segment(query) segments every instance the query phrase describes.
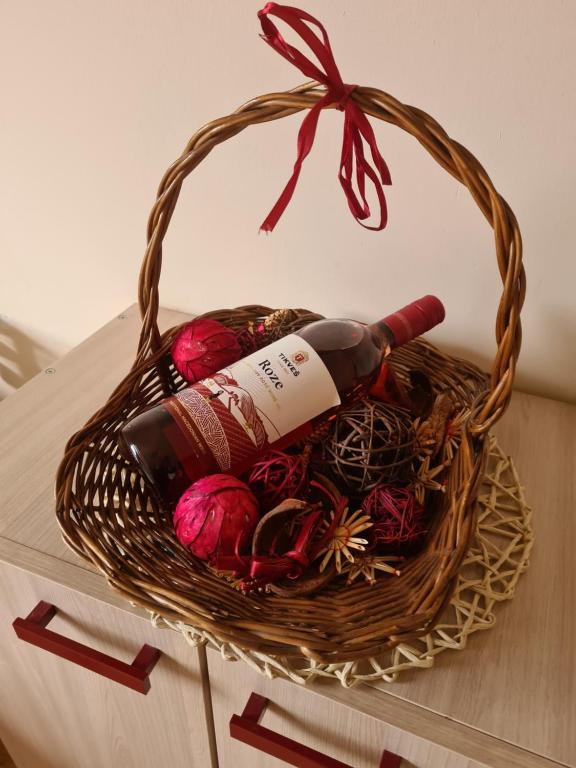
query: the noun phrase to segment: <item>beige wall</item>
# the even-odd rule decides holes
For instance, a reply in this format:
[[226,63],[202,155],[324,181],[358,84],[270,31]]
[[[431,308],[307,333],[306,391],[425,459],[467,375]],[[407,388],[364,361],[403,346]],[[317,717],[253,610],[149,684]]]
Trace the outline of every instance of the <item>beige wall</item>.
[[[245,0],[64,0],[13,2],[0,1],[0,315],[0,372],[5,392],[75,344],[135,300],[137,272],[144,245],[145,222],[160,177],[195,129],[259,93],[288,88],[302,81],[301,75],[259,40],[256,12],[262,3]],[[307,162],[293,201],[273,236],[258,235],[258,227],[288,177],[294,158],[298,117],[251,129],[216,151],[189,179],[167,239],[161,293],[165,305],[195,311],[250,302],[312,307],[326,314],[374,318],[424,292],[436,292],[447,303],[447,321],[433,336],[437,342],[486,363],[494,352],[493,330],[499,287],[490,231],[468,195],[407,136],[390,126],[378,125],[377,136],[395,183],[388,193],[390,225],[382,234],[366,232],[353,222],[336,179],[342,115],[332,112],[322,115],[315,148]],[[576,1],[556,0],[300,0],[326,23],[344,80],[379,87],[428,111],[477,155],[516,212],[524,233],[529,291],[524,317],[525,339],[517,387],[576,402],[574,213],[576,209],[575,130]]]

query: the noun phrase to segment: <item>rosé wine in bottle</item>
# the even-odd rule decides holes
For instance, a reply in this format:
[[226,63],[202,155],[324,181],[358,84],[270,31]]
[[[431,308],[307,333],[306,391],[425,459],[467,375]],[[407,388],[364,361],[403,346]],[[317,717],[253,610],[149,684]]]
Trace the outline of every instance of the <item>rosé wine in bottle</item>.
[[213,473],[240,474],[272,448],[282,449],[310,434],[314,425],[342,404],[346,405],[366,393],[378,374],[383,358],[393,349],[428,331],[444,319],[444,306],[435,296],[425,296],[371,326],[347,319],[319,320],[251,354],[230,366],[186,388],[132,419],[120,431],[122,452],[136,463],[153,487],[163,504],[171,506],[190,484],[201,477]]

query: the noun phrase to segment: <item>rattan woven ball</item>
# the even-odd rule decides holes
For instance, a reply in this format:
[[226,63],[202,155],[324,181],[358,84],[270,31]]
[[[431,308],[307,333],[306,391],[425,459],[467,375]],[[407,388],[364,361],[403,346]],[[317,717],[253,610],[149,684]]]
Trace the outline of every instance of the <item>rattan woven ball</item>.
[[332,430],[322,444],[321,468],[343,486],[343,490],[355,494],[368,492],[380,483],[391,483],[397,480],[408,470],[414,454],[415,436],[411,415],[407,410],[370,399],[365,399],[339,414],[333,423]]
[[283,451],[273,450],[253,465],[246,478],[246,482],[260,502],[263,510],[270,510],[276,505],[288,498],[303,498],[307,490],[309,458],[310,449],[306,448],[300,453],[288,453]]

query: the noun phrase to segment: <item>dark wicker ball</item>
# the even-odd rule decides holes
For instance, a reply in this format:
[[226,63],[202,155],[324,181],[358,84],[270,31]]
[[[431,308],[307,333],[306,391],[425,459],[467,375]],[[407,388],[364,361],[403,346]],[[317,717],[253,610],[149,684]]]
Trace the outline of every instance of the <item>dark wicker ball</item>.
[[351,493],[366,493],[380,483],[390,483],[398,480],[408,470],[415,451],[415,435],[411,415],[406,409],[371,400],[364,400],[339,413],[322,445],[321,471],[328,473]]

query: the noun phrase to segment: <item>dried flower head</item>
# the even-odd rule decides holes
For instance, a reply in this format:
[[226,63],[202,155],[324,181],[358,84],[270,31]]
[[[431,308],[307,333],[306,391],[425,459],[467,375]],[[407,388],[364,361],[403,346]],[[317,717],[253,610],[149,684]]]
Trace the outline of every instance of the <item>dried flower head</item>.
[[412,486],[412,490],[417,500],[420,504],[424,504],[426,491],[429,490],[445,492],[446,488],[444,483],[441,479],[442,475],[446,468],[444,463],[431,467],[431,457],[428,455],[421,463],[418,469]]
[[347,583],[348,585],[355,581],[358,576],[363,575],[367,582],[374,584],[376,580],[376,572],[380,571],[392,574],[399,577],[402,572],[390,564],[399,561],[403,558],[392,556],[383,556],[361,555],[348,567],[348,574]]
[[455,455],[459,448],[465,423],[469,417],[469,412],[466,410],[462,410],[447,422],[446,434],[442,452],[442,458],[447,467],[451,464]]
[[368,540],[357,535],[374,525],[369,516],[362,513],[362,508],[349,515],[349,508],[342,506],[330,512],[330,520],[325,520],[320,533],[328,536],[327,540],[323,541],[323,545],[317,553],[316,558],[323,557],[319,567],[322,573],[334,555],[335,566],[338,573],[342,573],[342,554],[349,562],[354,563],[354,556],[351,550],[364,551]]
[[418,454],[422,457],[429,455],[433,457],[437,455],[444,443],[446,434],[448,421],[450,416],[454,409],[454,403],[452,397],[449,393],[441,392],[436,398],[430,415],[424,420],[417,419],[415,423],[416,437],[416,446]]

